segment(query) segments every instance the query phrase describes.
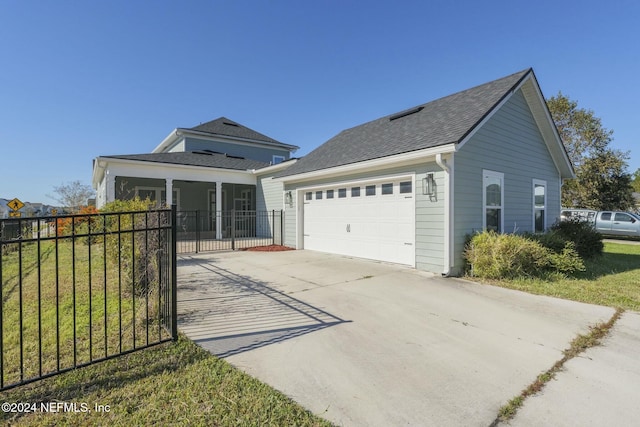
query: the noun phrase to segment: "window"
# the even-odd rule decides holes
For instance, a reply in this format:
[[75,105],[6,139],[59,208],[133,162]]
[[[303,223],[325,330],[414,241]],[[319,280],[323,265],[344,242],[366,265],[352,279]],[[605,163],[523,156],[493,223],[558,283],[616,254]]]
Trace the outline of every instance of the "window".
[[312,200],[312,192],[306,192],[305,195],[305,199],[308,200]]
[[272,157],[272,163],[273,165],[281,163],[285,160],[285,158],[284,156],[274,155]]
[[367,186],[366,187],[366,196],[375,196],[376,194],[376,186],[374,185],[369,185]]
[[360,195],[360,187],[352,187],[351,190],[351,197],[359,197]]
[[326,198],[329,199],[335,198],[334,197],[334,190],[327,190],[326,193]]
[[412,193],[412,183],[411,181],[408,181],[404,182],[400,182],[400,193]]
[[347,193],[347,189],[346,188],[342,188],[338,190],[338,197],[341,198],[346,198]]
[[382,195],[394,194],[393,193],[393,185],[392,183],[388,183],[386,184],[382,184],[381,187],[381,191]]
[[321,200],[323,197],[323,192],[321,191],[316,191],[316,200]]
[[544,181],[533,179],[533,210],[534,232],[543,232],[546,228],[546,182]]
[[504,191],[503,184],[504,176],[502,173],[484,170],[483,173],[483,203],[484,209],[483,228],[499,232],[503,232],[503,207]]
[[615,213],[615,217],[614,219],[615,221],[624,222],[635,222],[631,216],[625,213]]
[[612,213],[610,212],[604,212],[606,213],[602,213],[600,218],[601,220],[610,221],[611,219]]

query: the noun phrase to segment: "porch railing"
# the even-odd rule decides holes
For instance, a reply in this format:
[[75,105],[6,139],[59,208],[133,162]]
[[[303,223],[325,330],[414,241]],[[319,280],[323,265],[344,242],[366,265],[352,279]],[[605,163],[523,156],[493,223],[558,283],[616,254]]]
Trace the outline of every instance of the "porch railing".
[[177,216],[177,253],[184,253],[223,250],[235,250],[258,246],[283,245],[284,215],[283,211],[230,210],[213,212],[205,211],[178,211]]

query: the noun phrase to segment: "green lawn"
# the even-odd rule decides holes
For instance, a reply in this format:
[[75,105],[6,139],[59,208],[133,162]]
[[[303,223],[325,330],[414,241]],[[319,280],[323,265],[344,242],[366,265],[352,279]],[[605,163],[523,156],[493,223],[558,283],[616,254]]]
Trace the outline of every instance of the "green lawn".
[[522,278],[522,279],[493,281],[487,282],[494,285],[523,291],[535,294],[545,295],[582,302],[608,306],[630,310],[640,311],[640,245],[611,243],[606,242],[603,256],[586,262],[586,271],[579,274],[574,278],[556,277],[550,280]]
[[[45,380],[0,394],[2,402],[47,402],[58,401],[74,403],[79,407],[84,403],[92,411],[88,413],[38,413],[25,416],[1,413],[0,420],[5,423],[17,420],[22,425],[90,425],[135,426],[139,425],[264,426],[329,426],[329,423],[310,413],[279,392],[234,368],[226,362],[213,356],[182,336],[178,342],[165,344]],[[94,412],[95,405],[109,406],[109,412]]]
[[[230,425],[281,426],[285,425],[322,426],[331,424],[309,412],[279,392],[234,368],[226,362],[213,356],[184,337],[177,341],[167,343],[6,391],[0,394],[0,401],[10,403],[25,402],[36,405],[38,412],[25,414],[1,412],[0,419],[1,424],[40,425],[58,426],[63,425],[187,425],[220,426]],[[126,350],[146,343],[148,325],[152,340],[161,333],[156,318],[158,304],[155,294],[135,297],[126,280],[119,280],[118,267],[109,263],[106,277],[103,270],[105,246],[98,241],[91,246],[91,259],[87,244],[78,244],[73,252],[68,241],[57,247],[44,241],[40,248],[41,269],[36,268],[37,248],[36,244],[24,244],[21,275],[16,251],[2,256],[2,302],[3,313],[2,334],[4,374],[5,385],[19,380],[21,357],[24,377],[55,371],[57,363],[55,355],[60,354],[61,367],[73,366],[74,353],[78,363],[116,353],[119,348]],[[40,412],[40,402],[74,404],[78,412],[71,412],[45,413]],[[20,355],[19,297],[22,296],[22,338],[25,351]],[[40,366],[38,324],[43,326],[42,343],[43,360]],[[74,328],[72,310],[74,285],[76,289],[76,323]],[[74,282],[70,267],[75,252],[76,277]],[[135,304],[136,319],[129,313]],[[55,310],[56,297],[62,309]],[[77,341],[75,350],[73,344],[74,330]],[[94,411],[96,405],[108,410]],[[89,311],[89,291],[93,302]],[[93,356],[88,352],[91,339]],[[92,328],[89,322],[89,313],[92,318]]]

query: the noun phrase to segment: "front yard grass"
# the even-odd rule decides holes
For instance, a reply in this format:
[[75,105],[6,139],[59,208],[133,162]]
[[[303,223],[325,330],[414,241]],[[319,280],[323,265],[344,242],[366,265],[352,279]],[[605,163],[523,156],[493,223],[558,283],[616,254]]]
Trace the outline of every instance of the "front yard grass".
[[494,285],[522,291],[534,294],[545,295],[582,302],[613,307],[628,310],[640,311],[640,245],[625,244],[605,242],[604,252],[602,256],[585,262],[586,270],[571,278],[558,275],[553,275],[545,279],[529,278],[521,278],[509,280],[492,280],[486,282]]
[[[1,425],[54,426],[106,425],[117,426],[157,425],[246,426],[323,426],[331,424],[312,414],[281,393],[240,371],[181,336],[177,342],[170,342],[8,390],[0,394],[0,403],[28,403],[19,414],[4,406],[0,418]],[[92,360],[144,345],[163,331],[157,322],[158,298],[152,294],[134,298],[135,292],[119,280],[118,266],[103,259],[105,247],[100,241],[89,245],[61,241],[57,248],[51,242],[42,242],[40,249],[33,243],[22,244],[22,263],[16,251],[0,251],[1,261],[0,303],[3,309],[0,324],[1,356],[4,384],[19,382],[21,373],[27,378],[56,371],[58,362],[62,368]],[[44,412],[41,404],[58,412]],[[42,336],[37,332],[42,325]],[[56,310],[56,300],[61,310]],[[131,314],[135,305],[136,315]]]
[[[181,336],[178,342],[165,344],[53,377],[0,394],[2,402],[22,402],[35,403],[64,402],[74,404],[77,411],[23,414],[0,413],[0,421],[6,425],[16,424],[30,426],[83,426],[101,425],[122,426],[155,425],[234,426],[331,426],[328,422],[312,414],[279,392],[234,368],[228,363],[211,355],[189,340]],[[96,405],[102,405],[103,411],[95,411]],[[83,403],[88,410],[82,413]]]

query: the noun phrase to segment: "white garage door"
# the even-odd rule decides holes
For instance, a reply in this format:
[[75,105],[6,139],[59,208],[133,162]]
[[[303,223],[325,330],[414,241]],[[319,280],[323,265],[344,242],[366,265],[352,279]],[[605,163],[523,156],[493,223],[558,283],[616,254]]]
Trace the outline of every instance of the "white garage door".
[[304,248],[314,250],[411,265],[415,264],[415,199],[413,191],[413,182],[411,178],[334,186],[304,190]]

